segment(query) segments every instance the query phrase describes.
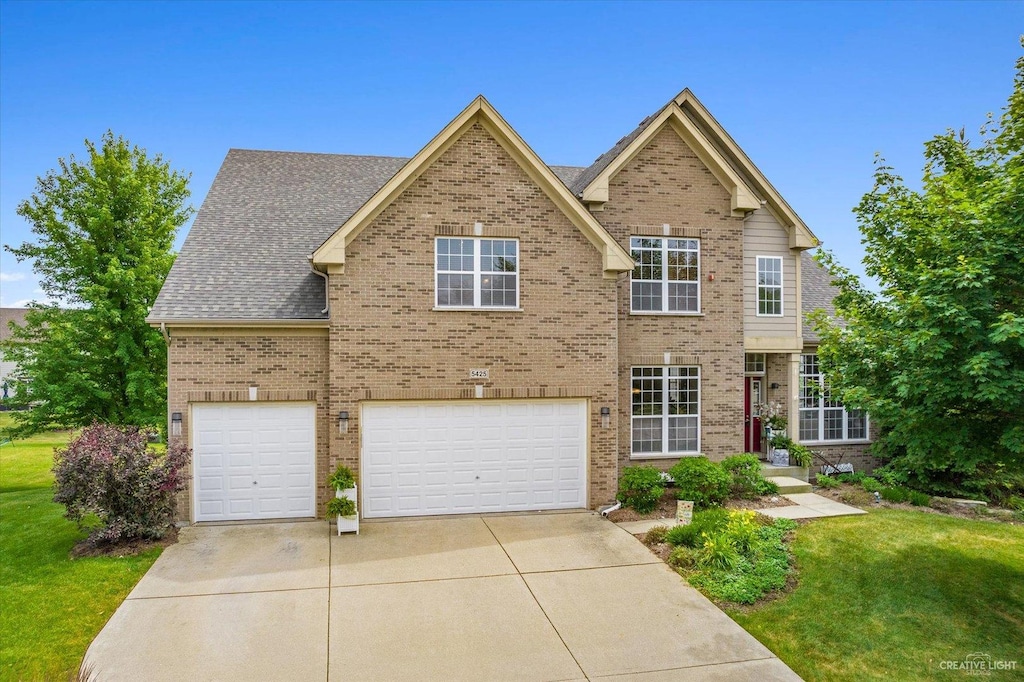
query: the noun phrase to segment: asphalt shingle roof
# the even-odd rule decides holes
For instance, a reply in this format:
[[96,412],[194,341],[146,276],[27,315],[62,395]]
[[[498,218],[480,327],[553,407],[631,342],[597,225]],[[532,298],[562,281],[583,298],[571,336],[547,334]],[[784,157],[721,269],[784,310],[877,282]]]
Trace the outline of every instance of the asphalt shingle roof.
[[804,316],[802,332],[805,341],[816,342],[820,340],[818,335],[806,320],[806,313],[819,309],[825,309],[831,316],[835,317],[835,310],[832,299],[839,293],[839,289],[831,284],[831,275],[813,259],[812,251],[803,251],[801,255],[801,305]]
[[[408,158],[263,151],[230,149],[149,316],[154,321],[198,319],[324,319],[324,280],[310,271],[308,257],[407,162]],[[553,165],[552,170],[566,184],[575,179],[583,168]]]
[[668,105],[668,104],[646,118],[629,134],[622,138],[618,142],[575,177],[571,183],[566,183],[575,196],[580,196],[585,188],[606,168],[618,157],[621,152],[641,134]]

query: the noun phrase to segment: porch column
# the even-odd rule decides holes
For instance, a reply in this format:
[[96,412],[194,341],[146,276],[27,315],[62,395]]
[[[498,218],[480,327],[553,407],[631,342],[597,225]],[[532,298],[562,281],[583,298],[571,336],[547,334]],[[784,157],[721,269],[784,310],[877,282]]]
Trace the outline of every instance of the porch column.
[[799,427],[799,377],[801,353],[793,353],[789,355],[789,380],[788,384],[789,388],[787,407],[788,430],[787,428],[788,437],[798,443]]

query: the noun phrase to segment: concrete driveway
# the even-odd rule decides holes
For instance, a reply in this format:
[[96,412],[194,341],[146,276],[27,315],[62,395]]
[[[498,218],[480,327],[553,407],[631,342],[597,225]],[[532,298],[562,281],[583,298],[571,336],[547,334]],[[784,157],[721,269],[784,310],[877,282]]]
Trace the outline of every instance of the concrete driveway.
[[472,516],[362,523],[362,535],[331,535],[326,521],[185,528],[179,543],[166,550],[93,642],[85,658],[99,680],[542,680],[799,680],[789,668],[620,528],[591,513]]

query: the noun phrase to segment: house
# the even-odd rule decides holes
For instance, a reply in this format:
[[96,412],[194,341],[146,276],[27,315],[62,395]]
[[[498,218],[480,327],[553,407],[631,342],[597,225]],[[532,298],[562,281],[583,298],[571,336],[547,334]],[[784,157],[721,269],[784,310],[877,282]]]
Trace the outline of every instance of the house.
[[[29,308],[0,308],[0,341],[8,341],[12,335],[11,325],[24,326]],[[17,369],[17,363],[8,360],[6,356],[0,356],[0,400],[5,400],[14,393],[13,386]],[[4,405],[0,405],[0,409],[5,409]]]
[[[686,89],[586,168],[547,166],[483,97],[477,98],[412,158],[230,150],[149,316],[167,338],[170,437],[186,438],[194,451],[190,490],[178,501],[181,519],[195,521],[314,516],[328,494],[324,480],[339,462],[358,472],[361,514],[367,518],[516,510],[594,508],[613,500],[622,467],[645,463],[667,468],[681,457],[703,453],[713,459],[763,448],[755,405],[777,399],[791,415],[805,408],[809,435],[811,405],[801,408],[801,368],[812,369],[802,317],[803,274],[817,267],[803,255],[819,241],[693,94]],[[818,411],[826,426],[819,441],[836,435],[834,413]],[[844,425],[842,448],[863,446]]]

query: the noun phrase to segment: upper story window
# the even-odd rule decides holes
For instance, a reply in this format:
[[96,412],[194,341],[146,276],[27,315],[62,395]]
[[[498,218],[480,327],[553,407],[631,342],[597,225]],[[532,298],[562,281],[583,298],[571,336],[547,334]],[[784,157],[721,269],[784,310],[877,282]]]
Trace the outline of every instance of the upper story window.
[[450,308],[518,308],[518,244],[517,240],[474,238],[445,238],[435,239],[436,306]]
[[631,242],[631,251],[635,264],[631,277],[631,311],[636,312],[684,313],[700,313],[699,258],[699,239],[656,238],[650,237],[632,237]]
[[699,452],[700,418],[700,367],[655,367],[632,367],[632,399],[631,450],[633,457],[677,456]]
[[848,410],[837,400],[832,397],[824,377],[821,372],[817,354],[802,354],[800,363],[799,420],[799,438],[801,442],[817,441],[865,440],[868,436],[868,420],[866,412],[862,410]]
[[766,366],[766,355],[763,353],[747,353],[745,356],[745,374],[765,374]]
[[783,263],[781,257],[769,256],[757,256],[757,316],[781,316],[783,312]]

